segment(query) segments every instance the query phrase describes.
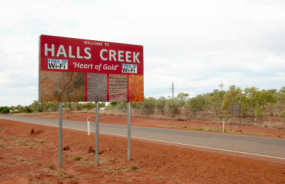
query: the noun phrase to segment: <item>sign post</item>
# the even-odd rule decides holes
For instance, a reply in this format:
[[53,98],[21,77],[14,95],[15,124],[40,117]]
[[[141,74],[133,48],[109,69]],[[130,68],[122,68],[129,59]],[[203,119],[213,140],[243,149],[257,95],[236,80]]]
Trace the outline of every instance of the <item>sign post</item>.
[[128,160],[131,160],[131,131],[130,116],[130,102],[127,102],[127,120],[128,126],[127,124],[128,128]]
[[99,112],[98,103],[96,100],[95,104],[96,102],[95,116],[96,114],[96,123],[95,128],[96,126],[95,135],[96,135],[95,138],[96,136],[95,141],[95,164],[98,165],[99,163]]
[[239,131],[241,131],[241,103],[233,103],[232,112],[232,117],[239,117]]
[[59,125],[58,125],[59,127],[58,132],[59,130],[58,135],[58,142],[59,140],[58,145],[58,165],[59,163],[58,167],[61,168],[62,166],[62,102],[59,102],[59,108],[58,106],[59,110],[58,108],[59,112]]

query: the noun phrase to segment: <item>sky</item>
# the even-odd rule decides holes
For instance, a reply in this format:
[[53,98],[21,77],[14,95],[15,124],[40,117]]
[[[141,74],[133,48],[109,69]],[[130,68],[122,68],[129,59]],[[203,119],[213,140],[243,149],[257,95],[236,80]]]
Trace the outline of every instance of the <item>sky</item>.
[[144,45],[144,81],[145,97],[171,96],[171,84],[174,83],[175,96],[180,92],[189,93],[191,98],[198,94],[207,93],[219,88],[219,84],[223,82],[223,89],[227,90],[231,85],[235,85],[243,89],[254,86],[260,89],[279,89],[285,85],[285,0],[178,0],[174,1],[162,0],[122,0],[118,1],[112,0],[57,0],[41,1],[27,0],[23,1],[5,0],[0,0],[1,4],[0,9],[0,106],[27,105],[38,99],[38,54],[39,38],[40,34],[113,42],[141,45]]

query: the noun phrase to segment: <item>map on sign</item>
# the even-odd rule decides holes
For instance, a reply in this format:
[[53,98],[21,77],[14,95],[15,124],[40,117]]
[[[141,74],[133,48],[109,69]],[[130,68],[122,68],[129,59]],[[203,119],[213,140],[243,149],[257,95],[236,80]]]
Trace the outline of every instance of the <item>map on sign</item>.
[[144,69],[143,46],[108,42],[61,37],[44,35],[40,35],[39,56],[39,102],[46,102],[87,101],[92,102],[96,101],[113,102],[140,102],[144,101]]

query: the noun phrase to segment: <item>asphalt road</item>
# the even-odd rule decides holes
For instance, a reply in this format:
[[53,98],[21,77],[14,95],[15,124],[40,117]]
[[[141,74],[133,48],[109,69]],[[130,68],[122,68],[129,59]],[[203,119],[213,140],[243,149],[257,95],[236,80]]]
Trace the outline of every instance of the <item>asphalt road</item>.
[[[202,147],[203,148],[208,148],[220,150],[225,150],[233,152],[244,153],[256,155],[260,155],[268,157],[277,157],[285,160],[285,139],[271,138],[240,135],[224,134],[219,133],[203,132],[181,130],[177,130],[157,128],[152,128],[132,126],[131,129],[131,136],[133,137],[152,140],[185,145]],[[58,127],[58,120],[45,119],[14,116],[0,115],[0,124],[2,119],[6,119],[38,124]],[[99,133],[119,135],[122,136],[127,136],[127,126],[123,125],[106,124],[100,123],[99,129]],[[67,121],[63,121],[63,128],[68,128],[86,131],[87,129],[87,122]],[[95,124],[91,123],[90,127],[92,132],[95,132]]]

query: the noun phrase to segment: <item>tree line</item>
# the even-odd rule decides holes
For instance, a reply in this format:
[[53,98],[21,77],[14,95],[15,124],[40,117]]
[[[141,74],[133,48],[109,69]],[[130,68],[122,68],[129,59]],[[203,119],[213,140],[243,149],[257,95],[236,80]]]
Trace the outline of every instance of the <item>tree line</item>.
[[[243,90],[235,85],[231,85],[227,91],[221,90],[216,89],[211,92],[203,94],[196,95],[195,97],[190,98],[188,93],[180,92],[176,97],[172,98],[168,97],[169,98],[161,97],[157,99],[151,97],[145,98],[143,102],[135,103],[131,103],[132,109],[140,109],[147,115],[152,115],[156,109],[163,115],[167,113],[170,115],[180,114],[181,110],[184,108],[189,109],[195,117],[199,119],[201,115],[202,111],[207,111],[212,112],[213,116],[220,117],[226,116],[231,113],[233,103],[240,103],[241,107],[241,112],[242,116],[247,117],[261,117],[265,113],[281,113],[285,118],[285,112],[282,110],[285,105],[285,87],[282,87],[278,92],[277,89],[261,90],[255,87],[246,88]],[[122,102],[119,102],[115,104],[109,104],[106,109],[127,109],[126,103]]]
[[[34,100],[33,103],[27,106],[24,106],[20,105],[8,107],[9,106],[4,106],[0,107],[0,113],[22,113],[41,112],[54,112],[58,111],[59,102],[39,102],[36,100]],[[64,111],[81,110],[90,110],[95,108],[95,103],[88,102],[88,103],[68,102],[63,102],[63,104],[62,106]],[[98,104],[100,107],[104,107],[106,103],[102,102]]]
[[[275,89],[261,90],[255,87],[242,89],[232,84],[227,91],[214,89],[211,93],[200,94],[190,98],[188,93],[181,92],[175,98],[167,97],[161,97],[157,99],[152,97],[145,97],[144,102],[131,102],[131,108],[141,110],[146,115],[153,115],[155,110],[159,111],[162,115],[171,115],[180,114],[183,108],[189,109],[196,118],[200,118],[202,111],[209,110],[214,115],[218,117],[226,113],[224,112],[226,111],[230,112],[233,103],[241,103],[241,113],[245,116],[261,117],[265,113],[273,113],[273,111],[277,111],[285,115],[285,114],[282,110],[285,104],[285,87],[283,87],[278,91]],[[11,109],[14,112],[53,112],[58,111],[58,102],[45,102],[41,103],[35,100],[31,105],[25,106],[17,105],[19,106],[6,107],[0,107],[0,113],[9,113]],[[66,108],[80,110],[89,110],[95,108],[95,103],[64,102],[62,107]],[[105,109],[114,109],[127,110],[127,102],[111,102]],[[105,107],[105,102],[99,103],[100,107]]]

